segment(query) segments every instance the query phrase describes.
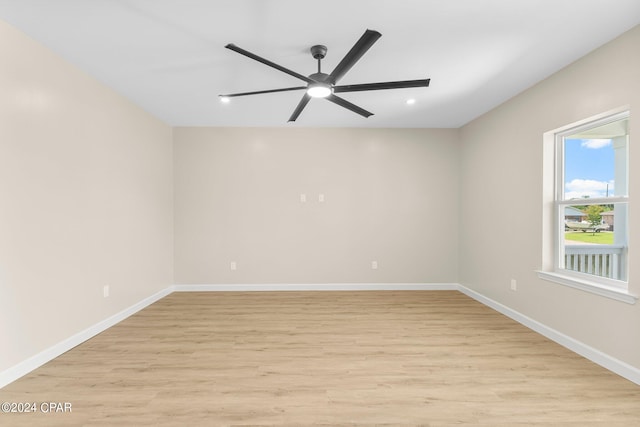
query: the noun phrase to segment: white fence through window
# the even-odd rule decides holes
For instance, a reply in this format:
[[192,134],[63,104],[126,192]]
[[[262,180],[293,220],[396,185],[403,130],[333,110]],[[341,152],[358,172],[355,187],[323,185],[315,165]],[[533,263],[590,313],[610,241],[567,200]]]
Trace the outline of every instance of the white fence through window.
[[621,245],[565,245],[565,269],[619,280],[622,276],[624,258],[623,253],[625,247]]

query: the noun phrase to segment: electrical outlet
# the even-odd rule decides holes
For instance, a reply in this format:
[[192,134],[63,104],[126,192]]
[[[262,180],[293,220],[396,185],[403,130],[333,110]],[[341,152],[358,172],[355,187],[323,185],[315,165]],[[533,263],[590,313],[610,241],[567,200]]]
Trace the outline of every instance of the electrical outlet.
[[109,297],[110,293],[110,286],[108,285],[104,285],[103,288],[103,297],[105,298]]
[[323,194],[319,194],[318,197],[318,201],[321,203],[325,201],[325,195]]
[[511,278],[510,287],[512,291],[516,291],[517,289],[517,284],[516,279],[512,279]]
[[376,261],[372,261],[371,264],[371,268],[374,270],[378,269],[378,262]]
[[237,270],[237,263],[235,261],[231,261],[230,264],[230,270],[234,270],[233,271]]
[[306,203],[307,199],[306,198],[306,194],[302,193],[304,194],[300,194],[300,202],[302,203]]

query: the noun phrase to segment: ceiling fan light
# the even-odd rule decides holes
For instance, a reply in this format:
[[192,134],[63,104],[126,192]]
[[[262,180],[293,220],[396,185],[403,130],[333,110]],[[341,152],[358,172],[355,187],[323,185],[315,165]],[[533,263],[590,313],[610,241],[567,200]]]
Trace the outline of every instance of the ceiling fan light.
[[332,92],[331,88],[329,85],[318,83],[309,85],[307,92],[308,95],[314,98],[325,98],[329,96]]

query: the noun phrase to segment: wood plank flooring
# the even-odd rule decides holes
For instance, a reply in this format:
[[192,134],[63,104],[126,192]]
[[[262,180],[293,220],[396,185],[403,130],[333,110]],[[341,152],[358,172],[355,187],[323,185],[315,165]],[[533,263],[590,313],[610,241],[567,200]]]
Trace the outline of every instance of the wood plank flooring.
[[72,413],[0,413],[0,426],[262,426],[269,425],[368,426],[447,425],[514,426],[640,426],[640,387],[596,365],[456,291],[371,291],[363,292],[298,292],[174,293],[0,390],[0,402],[71,402]]

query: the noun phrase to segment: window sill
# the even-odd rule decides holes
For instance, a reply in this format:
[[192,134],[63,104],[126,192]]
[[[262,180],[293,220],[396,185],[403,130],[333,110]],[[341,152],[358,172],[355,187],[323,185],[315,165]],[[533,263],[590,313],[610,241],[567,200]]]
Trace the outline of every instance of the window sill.
[[590,281],[554,272],[541,271],[537,271],[537,275],[541,279],[557,283],[577,289],[612,299],[630,304],[635,304],[638,298],[638,296],[631,294],[624,290]]

